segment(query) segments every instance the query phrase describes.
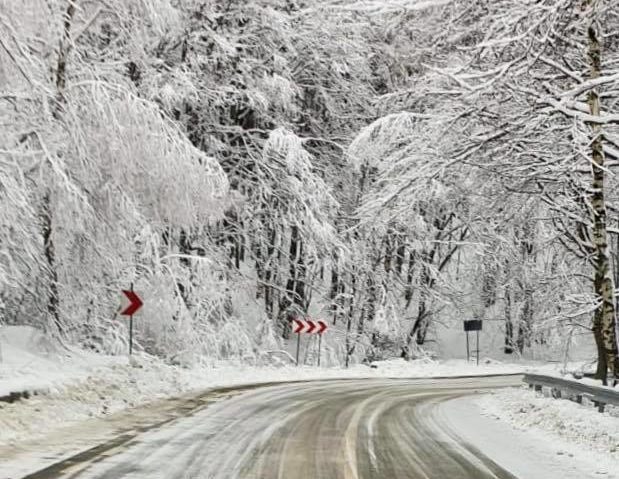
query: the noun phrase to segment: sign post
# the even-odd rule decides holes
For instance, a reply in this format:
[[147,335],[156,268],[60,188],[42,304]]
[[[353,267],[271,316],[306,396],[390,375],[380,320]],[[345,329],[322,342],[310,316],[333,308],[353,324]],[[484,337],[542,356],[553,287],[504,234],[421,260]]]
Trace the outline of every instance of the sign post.
[[317,363],[318,367],[320,367],[321,359],[321,350],[322,336],[324,332],[327,328],[327,324],[324,321],[320,320],[316,323],[318,323],[318,328],[317,334],[319,335],[318,354],[318,359]]
[[479,351],[480,353],[479,346],[479,330],[476,330],[476,365],[479,365]]
[[300,341],[301,334],[299,331],[297,334],[297,341],[296,360],[296,364],[298,367],[299,363],[300,343]]
[[142,307],[143,303],[139,296],[134,292],[133,287],[133,283],[131,283],[130,290],[122,290],[123,293],[131,303],[119,314],[131,317],[130,318],[129,333],[129,355],[132,355],[133,337],[133,315]]
[[470,360],[469,337],[469,331],[476,331],[476,364],[479,365],[479,331],[482,330],[482,320],[464,320],[464,330],[466,334],[467,362]]
[[302,333],[310,334],[315,333],[319,334],[318,366],[320,366],[320,357],[321,341],[322,335],[328,326],[324,321],[320,320],[319,321],[301,320],[293,317],[293,333],[297,334],[296,364],[299,365],[300,343]]
[[464,330],[466,331],[466,342],[467,360],[467,364],[470,360],[470,355],[469,336],[469,332],[468,330]]

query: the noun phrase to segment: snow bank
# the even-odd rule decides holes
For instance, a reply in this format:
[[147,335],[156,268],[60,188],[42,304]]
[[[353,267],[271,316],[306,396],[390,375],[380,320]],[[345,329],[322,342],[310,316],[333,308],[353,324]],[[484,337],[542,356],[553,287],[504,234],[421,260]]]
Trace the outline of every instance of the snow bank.
[[31,391],[49,392],[57,384],[62,384],[71,379],[85,378],[94,367],[120,361],[114,358],[91,354],[75,349],[64,349],[50,342],[40,331],[28,326],[5,326],[0,328],[0,398],[14,392]]
[[0,402],[0,446],[44,436],[55,428],[95,417],[103,417],[121,410],[134,407],[159,399],[212,388],[267,382],[339,378],[399,378],[520,373],[523,368],[486,360],[479,366],[459,360],[440,361],[424,360],[407,362],[402,359],[372,363],[372,367],[357,365],[348,369],[283,366],[279,367],[256,366],[252,367],[238,363],[218,363],[211,367],[186,368],[165,364],[158,359],[144,354],[136,355],[129,361],[127,357],[105,356],[73,349],[61,349],[46,343],[43,336],[34,329],[25,327],[5,327],[0,330],[0,346],[2,350],[2,361],[0,365],[0,396],[16,391],[32,389],[44,393],[31,398],[11,403]]
[[[502,411],[500,417],[480,408],[480,403],[486,403],[486,399],[480,401],[479,396],[466,396],[441,403],[432,413],[441,431],[450,431],[461,443],[471,445],[519,479],[575,479],[592,478],[619,479],[619,462],[606,451],[600,452],[588,448],[585,444],[570,441],[551,431],[545,430],[532,423],[515,428],[513,424],[505,420]],[[500,401],[503,396],[500,391],[495,398]],[[526,404],[525,398],[522,404]]]
[[[250,367],[238,364],[221,363],[215,367],[187,369],[165,364],[155,358],[142,355],[130,362],[125,358],[114,358],[110,365],[90,365],[87,376],[82,376],[88,369],[85,363],[79,375],[68,375],[64,377],[57,371],[53,382],[48,381],[49,388],[46,394],[13,403],[0,403],[0,445],[43,436],[55,427],[94,417],[101,417],[126,408],[135,407],[154,400],[212,388],[258,383],[302,380],[348,378],[399,378],[445,376],[503,374],[520,372],[518,367],[499,364],[477,366],[459,361],[435,362],[406,362],[401,360],[379,363],[377,369],[359,365],[347,369],[335,368],[322,369],[306,367]],[[76,372],[72,366],[69,372]]]
[[[478,405],[486,415],[503,420],[520,430],[536,430],[545,432],[563,440],[569,445],[573,446],[578,450],[585,450],[596,451],[608,456],[619,465],[619,410],[607,407],[608,412],[600,413],[592,406],[580,405],[571,401],[554,399],[547,397],[523,387],[524,388],[499,390],[492,394],[484,395],[477,399]],[[574,453],[567,451],[568,455]]]
[[[406,361],[402,359],[396,359],[374,362],[369,366],[377,377],[411,377],[412,374],[416,377],[467,376],[498,374],[517,374],[529,369],[525,366],[520,364],[503,363],[488,358],[480,359],[480,364],[476,365],[475,361],[469,361],[457,359],[441,360],[439,361],[427,358],[411,361]],[[367,374],[368,370],[367,366],[355,366],[348,371],[361,370]]]

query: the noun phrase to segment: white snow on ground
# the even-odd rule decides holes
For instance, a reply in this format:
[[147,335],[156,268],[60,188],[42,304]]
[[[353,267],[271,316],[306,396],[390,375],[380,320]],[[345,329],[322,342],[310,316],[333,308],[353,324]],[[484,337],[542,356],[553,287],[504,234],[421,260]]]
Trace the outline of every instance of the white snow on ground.
[[[517,402],[523,400],[525,404],[531,399],[520,390],[501,390],[495,394],[475,397],[470,396],[445,402],[435,413],[439,424],[443,424],[442,429],[452,431],[456,436],[480,450],[487,456],[520,479],[619,479],[619,463],[616,455],[603,448],[591,448],[588,440],[570,440],[559,432],[560,428],[549,430],[542,425],[553,421],[550,417],[557,417],[556,411],[561,410],[565,412],[571,409],[569,401],[547,399],[555,403],[546,405],[550,411],[534,413],[523,422],[509,420],[516,415],[524,416],[526,413],[515,412],[521,407]],[[604,433],[615,418],[607,418],[606,428],[599,427],[603,419],[595,418],[597,431],[604,441]],[[581,422],[577,415],[584,411],[572,411],[574,421],[567,418],[561,420],[564,424]],[[506,407],[501,406],[505,399]],[[586,412],[583,417],[590,417]]]
[[[393,378],[521,373],[525,369],[555,375],[560,374],[534,364],[514,365],[485,360],[479,365],[461,360],[434,361],[429,359],[407,362],[399,359],[375,363],[373,368],[359,364],[348,369],[281,366],[249,366],[237,363],[221,363],[206,367],[185,368],[165,364],[156,358],[143,354],[135,355],[131,361],[126,357],[98,355],[70,348],[61,349],[45,342],[40,334],[30,328],[2,327],[0,331],[0,396],[19,390],[29,389],[42,390],[43,394],[13,403],[0,403],[0,449],[12,453],[12,461],[31,471],[107,439],[122,416],[104,425],[101,421],[114,413],[143,405],[159,399],[220,387],[267,382],[335,378]],[[619,417],[611,413],[600,414],[595,409],[570,402],[542,397],[527,389],[499,391],[473,399],[460,400],[447,416],[448,422],[471,435],[471,441],[509,469],[518,470],[518,457],[535,457],[536,470],[520,471],[519,477],[530,479],[600,477],[619,478],[619,429]],[[67,442],[66,430],[79,432]],[[89,432],[95,428],[101,430],[99,435]],[[19,458],[25,452],[28,464]],[[53,450],[60,455],[49,455]]]
[[54,387],[55,383],[87,376],[92,367],[99,365],[110,364],[111,358],[74,350],[65,350],[49,342],[44,335],[35,329],[27,326],[0,327],[0,397],[6,396],[10,393],[27,390],[47,391]]
[[499,390],[491,394],[486,394],[475,399],[476,405],[486,418],[500,420],[511,428],[521,432],[525,437],[540,440],[553,446],[556,455],[561,457],[561,461],[567,464],[575,464],[583,461],[595,465],[594,470],[596,474],[589,477],[619,477],[619,410],[608,407],[606,413],[599,413],[592,405],[580,405],[571,401],[554,399],[524,388]]
[[185,368],[168,365],[149,355],[135,355],[131,361],[126,357],[100,355],[77,350],[60,350],[43,341],[42,335],[28,327],[2,327],[0,331],[0,347],[2,351],[0,366],[0,396],[25,389],[42,390],[43,394],[12,403],[0,402],[0,446],[45,436],[56,428],[94,417],[104,417],[114,412],[144,404],[160,398],[178,396],[184,393],[219,387],[266,382],[329,378],[416,377],[517,373],[522,371],[521,366],[485,361],[479,366],[459,360],[439,362],[431,360],[411,361],[395,360],[376,363],[376,369],[361,364],[348,369],[283,366],[279,367],[251,367],[241,364],[223,363],[210,367]]
[[574,443],[604,453],[614,455],[619,462],[619,411],[608,406],[606,413],[600,413],[591,405],[580,405],[571,401],[553,399],[524,387],[523,388],[503,390],[479,398],[478,402],[485,414],[505,420],[517,428],[523,429],[538,428],[555,434]]

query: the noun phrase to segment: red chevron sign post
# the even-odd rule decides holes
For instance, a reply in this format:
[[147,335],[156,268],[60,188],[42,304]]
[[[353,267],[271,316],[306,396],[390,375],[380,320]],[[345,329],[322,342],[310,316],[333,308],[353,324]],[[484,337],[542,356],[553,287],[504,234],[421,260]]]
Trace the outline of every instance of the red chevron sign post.
[[142,307],[143,303],[141,299],[133,290],[133,282],[130,290],[122,290],[123,293],[129,301],[129,305],[119,314],[131,317],[130,318],[129,333],[129,355],[133,354],[132,353],[133,335],[133,315]]
[[314,321],[310,320],[302,320],[294,317],[292,321],[293,325],[293,331],[297,336],[296,364],[299,365],[300,342],[302,333],[307,334],[319,334],[318,366],[320,366],[320,359],[321,349],[322,335],[328,328],[327,323],[321,320]]

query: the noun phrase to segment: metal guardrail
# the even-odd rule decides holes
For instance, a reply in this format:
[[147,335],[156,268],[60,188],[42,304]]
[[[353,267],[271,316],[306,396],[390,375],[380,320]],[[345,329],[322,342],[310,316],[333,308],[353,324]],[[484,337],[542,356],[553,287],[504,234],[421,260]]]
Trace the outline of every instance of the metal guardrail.
[[591,402],[597,407],[599,412],[604,412],[605,406],[608,405],[619,407],[619,390],[613,390],[577,382],[565,379],[535,374],[525,374],[523,381],[533,388],[537,391],[541,391],[545,388],[549,388],[551,393],[552,397],[572,400],[581,404],[583,403],[583,399]]

